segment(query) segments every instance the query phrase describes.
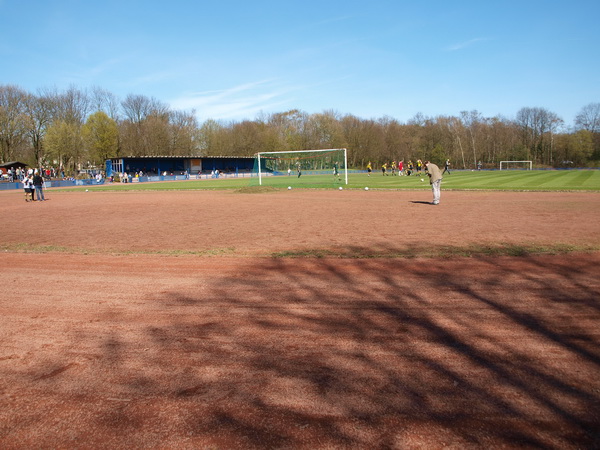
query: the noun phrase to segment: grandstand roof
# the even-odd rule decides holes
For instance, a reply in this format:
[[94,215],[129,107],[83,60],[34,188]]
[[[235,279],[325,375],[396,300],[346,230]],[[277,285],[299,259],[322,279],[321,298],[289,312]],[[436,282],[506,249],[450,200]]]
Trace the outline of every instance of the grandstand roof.
[[190,159],[207,159],[211,158],[222,159],[228,158],[243,159],[254,159],[254,156],[234,156],[236,155],[229,156],[225,156],[203,155],[202,156],[196,155],[191,156],[167,155],[146,155],[142,156],[124,156],[110,159],[139,159],[162,158]]
[[12,162],[8,162],[0,164],[1,169],[2,168],[21,167],[26,167],[29,165],[18,161],[10,161]]

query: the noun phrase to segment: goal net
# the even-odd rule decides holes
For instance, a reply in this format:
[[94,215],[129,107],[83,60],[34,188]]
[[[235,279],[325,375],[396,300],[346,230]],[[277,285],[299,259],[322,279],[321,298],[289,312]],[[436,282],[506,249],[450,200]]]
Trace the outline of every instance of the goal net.
[[532,170],[532,161],[500,161],[500,170],[520,169],[525,170]]
[[346,148],[336,149],[307,150],[280,152],[260,152],[255,155],[254,168],[251,184],[255,185],[281,187],[334,187],[348,184],[347,153]]

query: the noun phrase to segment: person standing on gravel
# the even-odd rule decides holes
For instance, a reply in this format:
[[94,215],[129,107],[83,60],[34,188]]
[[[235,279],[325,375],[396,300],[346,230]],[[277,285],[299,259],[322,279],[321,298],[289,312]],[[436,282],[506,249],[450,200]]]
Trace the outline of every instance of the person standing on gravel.
[[43,190],[43,186],[44,182],[43,178],[39,172],[36,168],[34,173],[33,180],[33,185],[35,190],[36,196],[37,201],[45,201],[44,193]]
[[428,161],[425,161],[424,166],[426,170],[430,180],[430,185],[432,186],[433,198],[432,205],[438,205],[440,201],[441,190],[442,174],[438,166]]

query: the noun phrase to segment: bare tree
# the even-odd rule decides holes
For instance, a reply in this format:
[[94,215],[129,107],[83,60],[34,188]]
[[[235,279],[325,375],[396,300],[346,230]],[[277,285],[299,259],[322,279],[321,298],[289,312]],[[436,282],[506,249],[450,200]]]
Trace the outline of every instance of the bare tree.
[[139,124],[151,115],[155,115],[159,116],[164,114],[168,114],[169,108],[167,105],[153,98],[140,95],[129,94],[121,104],[125,118],[133,123]]
[[130,94],[121,103],[124,119],[121,125],[121,146],[124,153],[131,156],[170,154],[171,150],[169,143],[169,109],[167,105],[155,99],[141,95],[134,95]]
[[265,148],[265,137],[268,133],[269,128],[263,121],[255,121],[246,120],[231,125],[231,134],[233,141],[233,147],[235,150],[237,155],[244,156],[251,156],[261,151]]
[[314,149],[337,148],[341,148],[345,146],[343,131],[339,121],[340,117],[339,113],[330,110],[320,113],[311,115],[307,123],[307,134],[310,139],[309,146]]
[[[539,163],[549,163],[551,160],[551,149],[552,137],[550,133],[553,128],[560,125],[563,121],[557,115],[544,108],[537,107],[535,108],[526,107],[520,109],[517,114],[516,122],[521,130],[523,142],[529,153],[528,159],[532,159]],[[550,136],[550,143],[546,142],[546,136]]]
[[309,115],[297,109],[293,109],[285,112],[272,114],[265,123],[276,131],[280,143],[279,147],[281,151],[288,150],[296,150],[304,148],[308,145],[307,124]]
[[[385,116],[376,122],[377,126],[381,129],[381,132],[384,136],[384,154],[387,155],[387,159],[394,161],[398,161],[408,155],[410,150],[410,140],[403,125],[395,119]],[[365,121],[368,123],[373,121]]]
[[575,122],[576,126],[580,129],[584,129],[593,133],[597,133],[600,132],[600,103],[590,103],[582,108],[578,115],[575,118]]
[[549,164],[553,164],[554,160],[555,136],[557,132],[564,124],[563,119],[559,117],[554,113],[549,113],[548,119],[549,121],[548,131],[550,135],[549,161],[548,159]]
[[424,126],[428,118],[421,113],[422,112],[417,112],[407,123],[409,125]]
[[150,99],[147,97],[140,95],[135,95],[129,94],[121,103],[125,119],[135,124],[140,124],[145,118],[149,116],[151,112]]
[[170,120],[170,154],[177,155],[196,155],[198,152],[198,125],[195,111],[188,112],[180,111],[174,111],[169,114]]
[[28,93],[17,86],[11,85],[0,86],[0,158],[2,162],[5,162],[14,160],[18,149],[26,142],[28,119],[26,105],[27,105]]
[[210,119],[203,123],[200,129],[200,148],[203,155],[208,156],[225,154],[227,138],[227,128],[220,122]]
[[84,91],[78,89],[74,86],[70,86],[65,92],[55,94],[56,110],[56,119],[60,120],[80,126],[84,123],[91,109],[91,103],[89,95]]
[[450,117],[447,123],[447,126],[454,138],[458,145],[460,152],[461,159],[463,167],[463,170],[466,166],[465,155],[461,137],[464,131],[464,127],[462,122],[458,118],[454,117]]
[[48,127],[51,123],[54,117],[56,109],[56,103],[54,98],[44,93],[37,95],[29,95],[26,103],[26,107],[28,118],[28,132],[32,145],[34,157],[38,167],[44,166],[44,148],[43,141]]
[[391,158],[397,157],[398,153],[391,153],[395,150],[399,150],[395,147],[388,147],[386,144],[386,134],[383,125],[373,120],[364,120],[352,115],[347,115],[342,118],[341,124],[344,135],[344,146],[350,148],[349,156],[351,165],[358,165],[365,168],[369,161],[373,163],[375,167],[379,164]]
[[476,138],[478,133],[479,125],[482,119],[480,114],[476,109],[471,111],[461,111],[461,119],[467,131],[473,155],[473,166],[476,166],[478,161],[478,149],[476,143]]
[[147,155],[154,155],[158,156],[163,155],[173,155],[171,146],[169,117],[165,114],[159,114],[151,113],[144,121],[142,125],[142,136],[145,150]]
[[511,121],[499,116],[485,119],[485,130],[486,144],[490,162],[497,163],[502,160],[521,159],[510,156],[510,152],[517,146],[518,141],[518,137],[515,131],[516,128]]
[[119,119],[119,102],[117,98],[114,94],[99,87],[96,86],[91,88],[91,105],[93,111],[103,111],[109,117],[115,121]]

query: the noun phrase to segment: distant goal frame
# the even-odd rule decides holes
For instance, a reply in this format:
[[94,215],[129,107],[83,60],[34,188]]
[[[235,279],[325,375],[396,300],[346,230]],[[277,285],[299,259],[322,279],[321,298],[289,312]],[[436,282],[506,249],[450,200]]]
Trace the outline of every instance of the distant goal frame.
[[330,153],[334,151],[343,151],[344,158],[344,184],[348,186],[348,173],[347,152],[347,148],[331,148],[329,149],[322,149],[300,150],[288,151],[266,152],[260,152],[256,153],[259,185],[262,186],[262,178],[261,159],[261,155],[279,155],[283,154],[306,153],[315,153],[319,152],[324,153]]
[[529,167],[528,169],[526,168],[523,170],[532,170],[533,166],[533,162],[530,160],[522,160],[518,161],[500,161],[499,170],[510,170],[506,167],[503,169],[503,164],[514,163],[526,163],[530,166]]

